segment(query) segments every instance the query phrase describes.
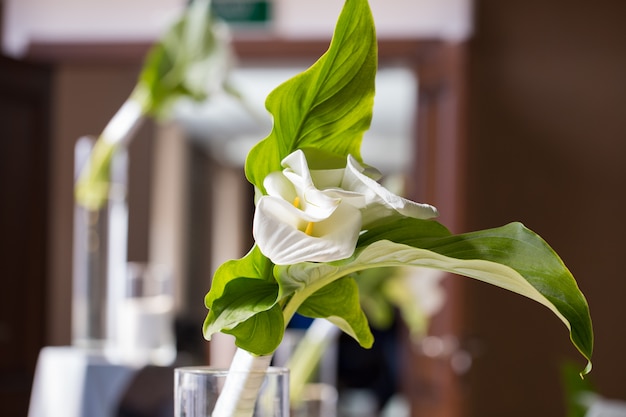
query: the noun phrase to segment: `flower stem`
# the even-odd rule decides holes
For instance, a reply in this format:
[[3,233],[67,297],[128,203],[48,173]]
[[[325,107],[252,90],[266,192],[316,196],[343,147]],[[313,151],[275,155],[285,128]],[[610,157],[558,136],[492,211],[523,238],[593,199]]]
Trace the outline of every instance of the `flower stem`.
[[233,360],[223,389],[217,401],[215,408],[211,417],[252,417],[258,393],[265,377],[265,372],[269,366],[272,355],[260,356],[255,356],[242,349],[237,349]]
[[121,147],[127,145],[143,120],[145,115],[140,102],[131,95],[118,110],[107,124],[95,144],[88,161],[78,177],[75,188],[75,197],[78,204],[92,210],[100,209],[108,197],[110,178],[110,165],[114,154]]

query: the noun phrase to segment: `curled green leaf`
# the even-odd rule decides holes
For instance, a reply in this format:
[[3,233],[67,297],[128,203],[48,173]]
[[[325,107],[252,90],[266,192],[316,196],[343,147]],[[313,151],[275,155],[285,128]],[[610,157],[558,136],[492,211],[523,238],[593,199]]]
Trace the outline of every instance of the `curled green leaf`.
[[281,160],[297,149],[312,148],[343,156],[350,154],[359,160],[361,142],[364,132],[369,128],[372,116],[375,77],[377,68],[377,43],[373,19],[367,0],[347,0],[340,16],[328,51],[310,68],[282,84],[268,95],[265,106],[274,118],[274,125],[270,135],[255,146],[248,154],[245,170],[248,180],[260,190],[264,190],[263,180],[271,172],[281,170]]
[[226,330],[231,330],[259,313],[265,312],[271,309],[276,305],[278,289],[277,285],[259,279],[243,278],[232,279],[227,283],[221,296],[210,303],[210,309],[204,324],[204,334],[206,338],[210,340],[212,334]]
[[269,355],[273,353],[278,347],[283,338],[285,325],[283,319],[283,314],[280,305],[276,304],[271,308],[258,313],[252,316],[231,329],[226,329],[222,332],[235,336],[235,345],[257,356]]
[[203,325],[203,333],[206,339],[210,340],[213,334],[219,332],[231,334],[236,337],[236,345],[256,355],[266,355],[272,353],[278,346],[283,337],[285,324],[278,294],[279,288],[273,276],[272,271],[273,264],[261,254],[256,245],[245,257],[228,261],[221,265],[214,275],[210,291],[205,295],[205,304],[209,311]]

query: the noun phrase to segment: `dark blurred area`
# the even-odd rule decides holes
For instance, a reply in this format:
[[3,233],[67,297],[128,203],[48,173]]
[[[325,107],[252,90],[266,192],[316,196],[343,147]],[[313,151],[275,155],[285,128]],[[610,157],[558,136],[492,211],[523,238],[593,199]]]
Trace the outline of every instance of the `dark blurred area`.
[[[589,377],[602,396],[625,399],[626,364],[622,359],[626,346],[626,337],[621,327],[626,311],[622,298],[626,291],[626,281],[623,266],[626,194],[626,69],[626,3],[618,0],[582,1],[485,1],[477,1],[475,35],[469,45],[468,91],[467,224],[470,229],[492,227],[515,220],[521,221],[544,237],[561,256],[576,278],[589,303],[595,331],[594,369]],[[468,416],[565,416],[562,389],[559,383],[559,368],[568,356],[582,367],[584,363],[568,342],[565,329],[541,307],[492,287],[472,282],[465,285],[466,317],[465,331],[478,337],[483,348],[467,378]]]

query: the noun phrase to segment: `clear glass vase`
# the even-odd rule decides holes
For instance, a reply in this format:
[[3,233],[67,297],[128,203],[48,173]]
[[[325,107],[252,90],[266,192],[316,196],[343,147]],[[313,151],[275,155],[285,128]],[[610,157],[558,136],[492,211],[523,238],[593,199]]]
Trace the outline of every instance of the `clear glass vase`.
[[[199,367],[183,367],[175,369],[175,396],[174,400],[175,412],[174,417],[212,417],[220,395],[232,395],[232,390],[229,394],[223,390],[226,380],[232,372],[226,369],[220,369],[209,367]],[[263,378],[259,392],[243,394],[242,398],[253,394],[255,398],[252,414],[248,417],[289,417],[289,371],[285,368],[271,367],[264,371],[253,371],[248,376]]]
[[176,344],[174,330],[174,316],[173,277],[168,268],[162,265],[133,262],[128,262],[127,267],[125,292],[115,310],[114,326],[110,335],[106,351],[107,356],[112,362],[140,367],[148,365],[167,366],[171,365],[176,357]]
[[[73,277],[72,316],[72,345],[92,350],[103,351],[108,341],[113,323],[112,316],[115,312],[115,306],[123,290],[127,256],[128,218],[128,211],[126,195],[127,189],[128,156],[126,151],[122,149],[114,155],[111,164],[109,190],[106,203],[98,209],[87,208],[77,203],[74,209]],[[82,137],[77,142],[75,148],[75,174],[77,178],[90,157],[95,141],[92,137]]]

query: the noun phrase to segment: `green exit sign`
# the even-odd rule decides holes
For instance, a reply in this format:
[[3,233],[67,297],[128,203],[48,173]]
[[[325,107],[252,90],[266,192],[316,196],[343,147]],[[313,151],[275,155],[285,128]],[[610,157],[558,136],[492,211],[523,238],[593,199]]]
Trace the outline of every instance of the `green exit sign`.
[[212,6],[216,14],[227,22],[237,24],[252,24],[256,25],[269,23],[271,19],[271,0],[212,0]]

